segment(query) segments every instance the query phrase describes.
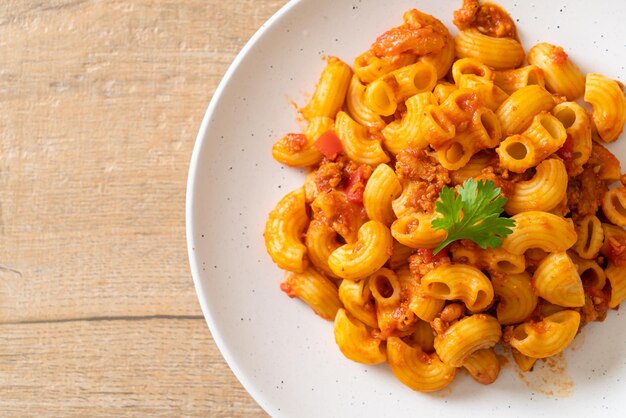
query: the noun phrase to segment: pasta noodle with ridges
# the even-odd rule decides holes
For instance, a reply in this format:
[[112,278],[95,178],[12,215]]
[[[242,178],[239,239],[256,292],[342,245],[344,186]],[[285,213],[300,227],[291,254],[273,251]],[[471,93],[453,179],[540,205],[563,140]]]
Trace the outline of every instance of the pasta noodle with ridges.
[[566,96],[568,100],[574,100],[580,97],[583,93],[585,89],[584,80],[584,76],[575,64],[570,60],[568,56],[563,50],[563,48],[546,43],[541,43],[532,47],[528,53],[528,62],[542,70],[544,75],[546,88],[554,93]]
[[616,140],[623,130],[624,125],[626,121],[626,98],[623,90],[623,86],[616,81],[599,74],[587,74],[586,79],[584,100],[593,106],[592,118],[595,126],[601,139],[606,142],[612,142]]
[[461,367],[467,358],[477,351],[493,347],[500,340],[501,334],[501,327],[497,319],[489,315],[483,314],[477,314],[465,317],[452,325],[443,333],[435,337],[434,347],[437,353],[443,362],[455,367]]

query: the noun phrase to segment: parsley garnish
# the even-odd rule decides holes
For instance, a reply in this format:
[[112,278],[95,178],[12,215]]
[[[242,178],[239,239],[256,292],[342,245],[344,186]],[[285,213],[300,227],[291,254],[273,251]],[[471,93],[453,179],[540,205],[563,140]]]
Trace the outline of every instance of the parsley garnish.
[[502,239],[512,233],[512,228],[516,225],[514,220],[500,216],[508,199],[500,195],[501,189],[495,187],[494,182],[481,180],[476,183],[472,177],[463,183],[462,187],[458,189],[458,195],[454,195],[456,189],[444,186],[440,194],[440,199],[436,203],[436,211],[443,216],[433,220],[432,225],[436,230],[445,230],[447,234],[446,238],[432,253],[436,254],[452,242],[462,239],[470,239],[484,249],[488,247],[493,248],[502,245]]

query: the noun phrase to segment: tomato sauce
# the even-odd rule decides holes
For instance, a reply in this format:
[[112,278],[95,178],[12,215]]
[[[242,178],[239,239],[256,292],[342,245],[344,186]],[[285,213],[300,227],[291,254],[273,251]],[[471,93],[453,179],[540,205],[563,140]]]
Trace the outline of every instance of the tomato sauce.
[[291,298],[298,296],[293,287],[289,282],[288,280],[280,284],[280,289]]
[[626,266],[626,237],[610,237],[607,241],[602,248],[602,254],[604,254],[608,260],[617,266]]
[[517,39],[517,34],[515,25],[512,19],[506,11],[500,7],[492,3],[485,3],[481,6],[478,0],[464,0],[462,7],[454,12],[453,23],[461,30],[466,30],[473,27],[485,35],[494,37],[503,38],[503,37]]
[[285,143],[287,147],[290,152],[295,153],[300,152],[306,145],[308,141],[307,137],[303,134],[295,133],[290,133],[285,136]]
[[552,51],[551,56],[551,60],[553,64],[558,65],[562,65],[567,62],[568,58],[568,56],[563,49],[564,48],[559,47],[555,47]]
[[486,35],[500,38],[504,37],[517,39],[516,27],[508,13],[500,7],[494,4],[486,3],[479,8],[476,18],[475,25],[480,32]]
[[575,169],[573,161],[574,147],[574,142],[572,137],[569,133],[563,146],[558,150],[556,154],[562,158],[568,174],[571,176]]
[[360,165],[355,171],[351,172],[345,186],[344,190],[348,201],[354,204],[362,204],[363,200],[363,194],[367,181],[371,174],[371,167],[364,165]]

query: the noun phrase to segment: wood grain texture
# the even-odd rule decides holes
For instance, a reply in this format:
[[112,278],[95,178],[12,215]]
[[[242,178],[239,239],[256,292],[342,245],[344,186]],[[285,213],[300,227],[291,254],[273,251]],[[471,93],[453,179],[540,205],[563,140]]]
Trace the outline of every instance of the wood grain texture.
[[9,325],[0,325],[3,341],[10,341],[9,347],[1,346],[0,351],[2,366],[0,374],[0,415],[5,416],[164,416],[263,416],[262,412],[230,373],[211,341],[203,320],[168,319],[82,321]]
[[58,416],[184,415],[245,416],[264,414],[232,375],[212,341],[201,316],[188,267],[184,229],[184,201],[187,170],[193,144],[205,108],[229,63],[256,29],[287,1],[283,0],[168,0],[103,1],[99,0],[7,0],[0,4],[0,253],[0,411],[15,414]]

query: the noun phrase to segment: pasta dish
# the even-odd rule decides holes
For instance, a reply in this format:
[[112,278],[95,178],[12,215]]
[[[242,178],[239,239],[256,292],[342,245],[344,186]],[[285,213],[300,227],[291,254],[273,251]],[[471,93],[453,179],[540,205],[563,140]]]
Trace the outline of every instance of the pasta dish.
[[414,9],[403,13],[403,23],[381,34],[365,52],[355,58],[351,66],[336,57],[329,57],[311,99],[300,111],[307,124],[303,132],[285,134],[272,147],[272,157],[283,165],[306,168],[305,183],[282,198],[269,215],[264,234],[268,254],[286,274],[281,288],[288,296],[300,298],[320,317],[333,321],[336,344],[348,359],[365,364],[387,363],[399,381],[417,391],[429,392],[444,389],[463,368],[480,384],[494,383],[502,366],[494,348],[498,344],[511,354],[520,371],[531,371],[536,361],[553,356],[565,350],[586,323],[604,320],[609,309],[617,309],[626,296],[626,177],[621,172],[620,162],[604,145],[618,140],[626,120],[626,101],[622,83],[598,73],[583,73],[562,47],[543,42],[524,50],[511,17],[496,4],[466,0],[454,14],[456,37],[438,19]]

